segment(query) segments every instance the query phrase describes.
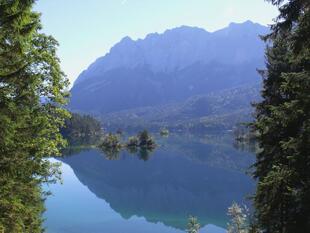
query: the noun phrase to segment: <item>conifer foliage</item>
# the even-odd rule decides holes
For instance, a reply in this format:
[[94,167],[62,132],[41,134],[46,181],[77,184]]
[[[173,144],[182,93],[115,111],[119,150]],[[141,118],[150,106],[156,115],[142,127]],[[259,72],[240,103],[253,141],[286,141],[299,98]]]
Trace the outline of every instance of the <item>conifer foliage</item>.
[[65,90],[68,82],[61,70],[56,54],[57,40],[40,32],[40,15],[32,10],[34,0],[0,0],[0,232],[5,233],[32,233],[43,232],[42,225],[42,213],[44,209],[43,202],[45,195],[41,187],[42,182],[53,182],[58,174],[58,169],[45,158],[50,155],[57,155],[64,142],[60,134],[59,130],[68,114],[62,107],[66,102],[67,94]]
[[264,79],[264,87],[262,93],[263,100],[256,105],[256,120],[253,127],[258,133],[258,139],[261,149],[257,156],[254,175],[258,180],[257,190],[254,199],[258,223],[263,232],[270,233],[289,233],[310,232],[310,0],[292,0],[288,1],[278,0],[270,0],[271,4],[278,5],[280,13],[271,29],[271,33],[263,38],[270,42],[266,52],[266,59],[267,69],[261,72]]

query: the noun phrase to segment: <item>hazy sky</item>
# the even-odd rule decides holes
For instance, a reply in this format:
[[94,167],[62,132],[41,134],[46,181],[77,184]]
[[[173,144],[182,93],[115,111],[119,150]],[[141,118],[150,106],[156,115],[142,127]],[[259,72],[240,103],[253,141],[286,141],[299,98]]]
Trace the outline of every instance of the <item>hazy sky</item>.
[[81,71],[85,69],[97,58],[106,54],[113,45],[125,36],[129,36],[134,39],[140,38],[144,38],[146,34],[153,32],[162,32],[167,29],[183,25],[196,26],[201,27],[209,31],[213,31],[225,27],[231,22],[241,22],[249,20],[265,25],[272,23],[272,19],[277,15],[277,9],[263,0],[38,0],[36,6],[36,10],[42,13],[42,22],[45,32],[52,35],[59,41],[60,45],[58,53],[62,63],[62,68],[72,83],[75,80]]

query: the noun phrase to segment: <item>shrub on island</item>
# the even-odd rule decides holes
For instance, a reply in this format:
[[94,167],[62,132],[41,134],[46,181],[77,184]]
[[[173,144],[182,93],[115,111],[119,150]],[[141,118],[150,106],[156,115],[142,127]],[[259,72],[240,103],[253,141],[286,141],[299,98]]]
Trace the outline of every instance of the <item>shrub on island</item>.
[[140,147],[145,148],[152,149],[156,147],[156,144],[153,138],[154,137],[151,137],[147,130],[144,130],[138,134],[139,144]]
[[160,135],[163,136],[168,136],[170,132],[169,131],[168,129],[164,128],[160,130]]
[[113,149],[111,148],[116,149],[120,149],[122,148],[122,144],[121,143],[118,135],[114,135],[110,133],[104,136],[102,141],[100,145],[99,146],[100,148]]

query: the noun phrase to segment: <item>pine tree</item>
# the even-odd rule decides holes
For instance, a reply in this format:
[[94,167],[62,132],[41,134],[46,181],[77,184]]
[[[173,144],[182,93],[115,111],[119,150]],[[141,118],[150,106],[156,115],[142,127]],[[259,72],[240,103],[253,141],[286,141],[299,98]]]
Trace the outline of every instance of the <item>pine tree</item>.
[[65,143],[60,134],[59,130],[68,114],[61,106],[66,102],[67,93],[65,89],[69,83],[61,71],[56,53],[57,40],[40,32],[40,15],[32,10],[34,0],[0,0],[0,157],[0,232],[7,233],[21,232],[26,233],[32,233],[43,232],[41,215],[44,210],[44,203],[45,193],[41,187],[42,182],[54,182],[59,173],[56,166],[50,163],[46,158],[51,155],[57,155],[61,146]]
[[249,233],[249,227],[250,229],[249,222],[249,211],[247,207],[245,206],[241,206],[236,203],[233,203],[231,207],[228,208],[228,214],[230,218],[230,222],[228,224],[227,233]]
[[266,51],[267,65],[267,70],[261,72],[264,78],[264,87],[262,93],[263,101],[256,105],[256,120],[253,127],[259,134],[258,139],[261,149],[257,156],[254,175],[258,180],[257,190],[254,198],[258,223],[263,232],[270,233],[287,233],[310,232],[310,112],[310,2],[306,0],[293,0],[289,1],[271,0],[271,2],[279,7],[280,13],[271,29],[271,33],[264,38],[272,44]]
[[187,227],[187,228],[186,232],[189,233],[198,233],[200,229],[200,225],[196,217],[190,216],[188,220]]

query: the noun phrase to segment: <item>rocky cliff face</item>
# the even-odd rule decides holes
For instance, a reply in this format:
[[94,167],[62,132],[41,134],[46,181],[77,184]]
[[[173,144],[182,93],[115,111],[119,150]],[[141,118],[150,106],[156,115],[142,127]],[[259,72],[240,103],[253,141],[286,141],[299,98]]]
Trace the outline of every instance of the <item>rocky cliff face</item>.
[[184,26],[166,31],[161,34],[155,33],[147,35],[144,39],[135,40],[125,37],[111,49],[109,53],[99,58],[84,71],[79,76],[71,91],[72,95],[69,108],[74,111],[91,113],[99,115],[148,106],[158,106],[163,104],[180,102],[197,95],[203,95],[241,86],[257,84],[261,80],[255,69],[264,67],[264,44],[258,36],[268,32],[268,28],[248,21],[240,24],[232,23],[226,28],[211,33],[199,28]]

